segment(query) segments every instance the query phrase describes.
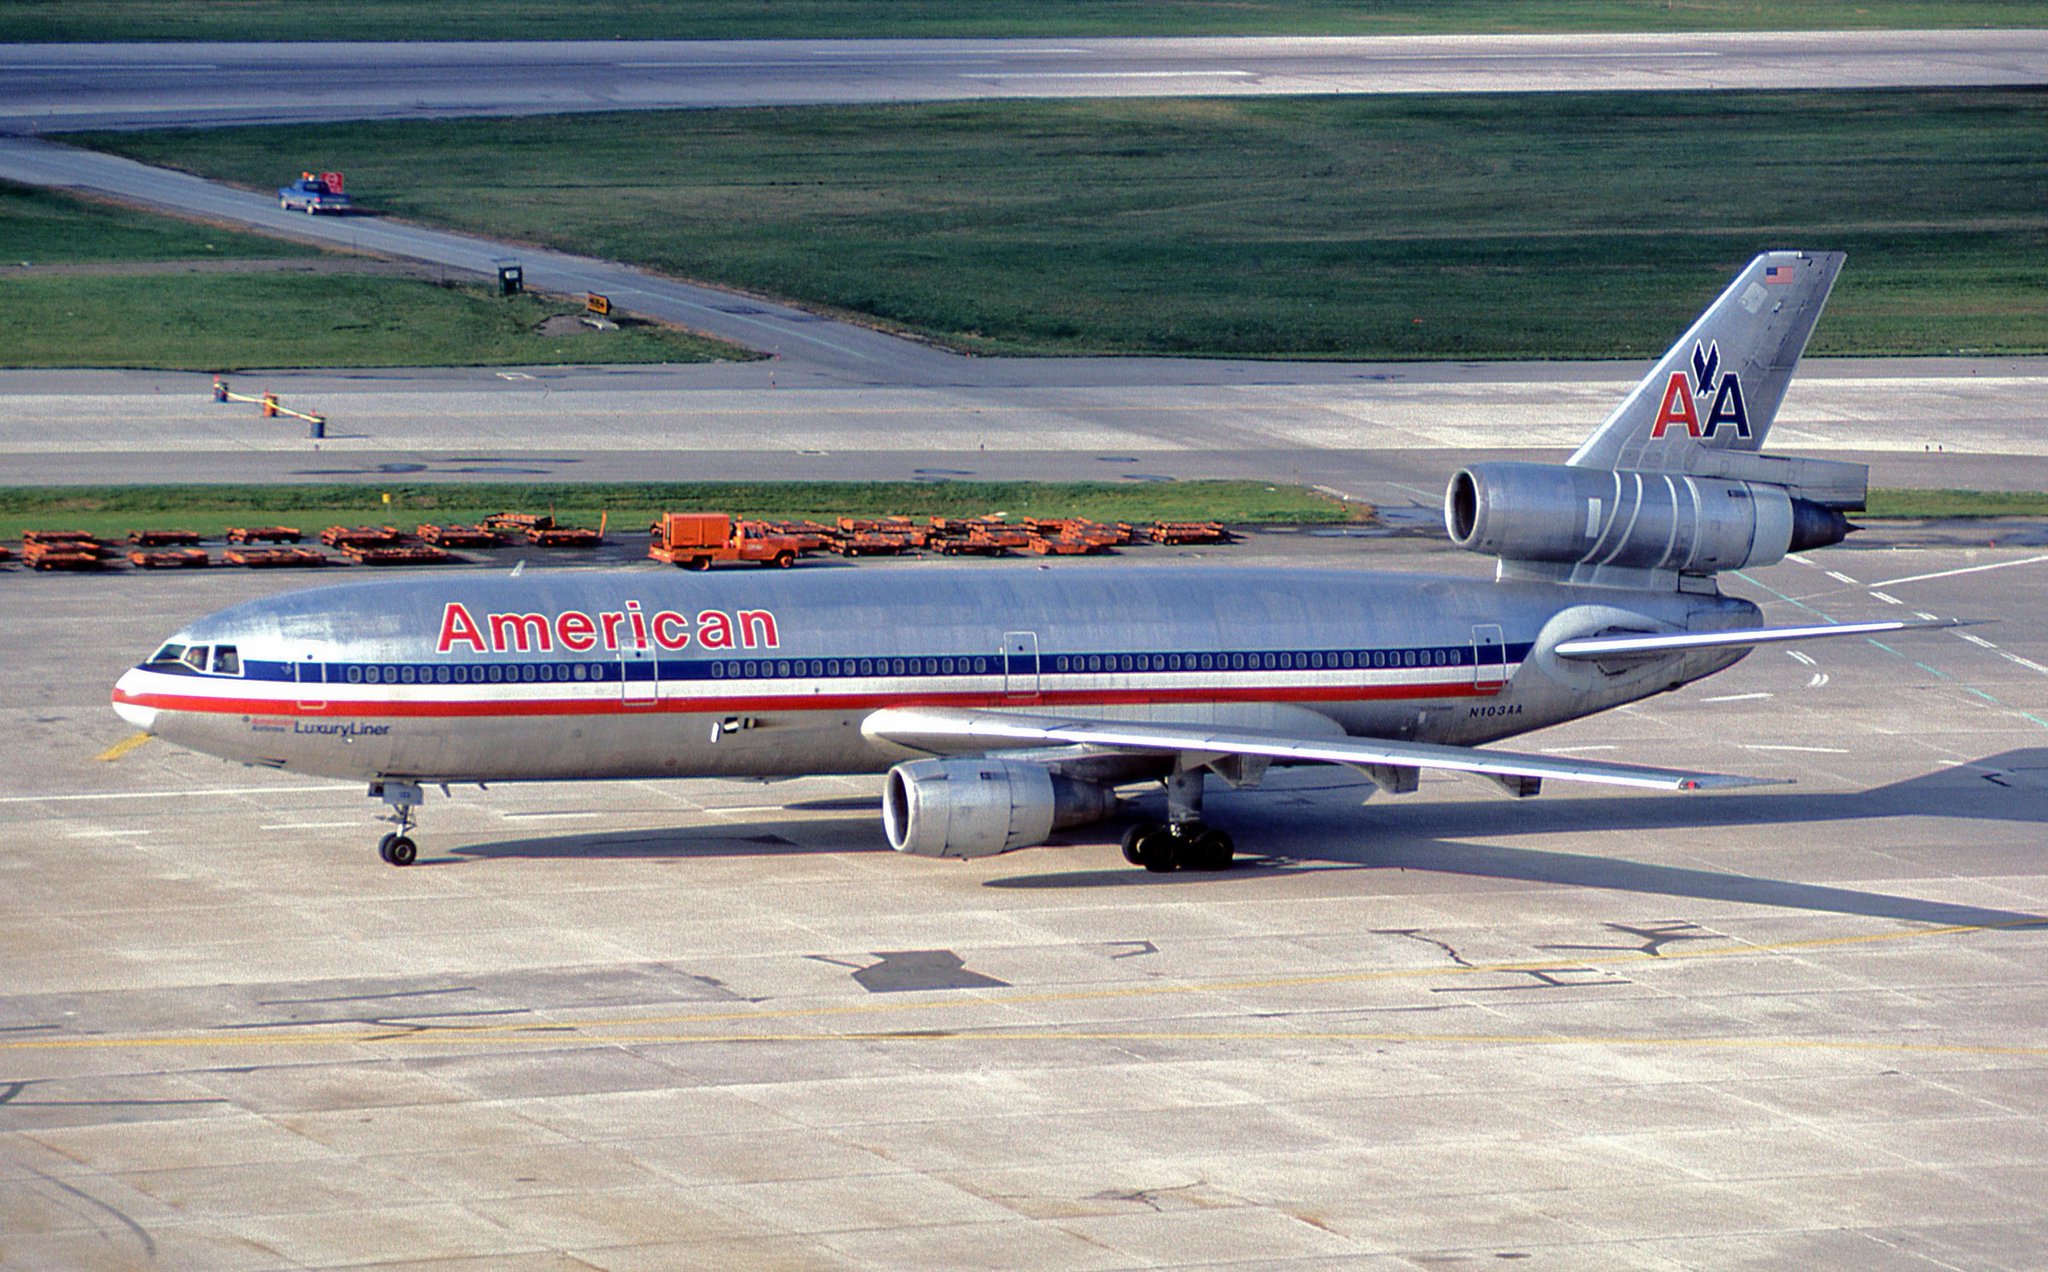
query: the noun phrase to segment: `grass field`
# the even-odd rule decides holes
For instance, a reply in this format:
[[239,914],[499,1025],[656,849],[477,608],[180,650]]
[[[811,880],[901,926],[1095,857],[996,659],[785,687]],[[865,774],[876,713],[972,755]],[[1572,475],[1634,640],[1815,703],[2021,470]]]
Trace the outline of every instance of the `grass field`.
[[262,188],[310,163],[347,169],[358,197],[396,214],[603,255],[864,315],[981,351],[1389,358],[1618,357],[1656,353],[1757,249],[1778,246],[1847,248],[1852,259],[1815,341],[1815,353],[2017,352],[2048,348],[2048,91],[1964,90],[1794,93],[1513,95],[1039,102],[667,113],[99,135],[90,144]]
[[[0,487],[0,539],[18,540],[23,529],[83,529],[115,540],[138,528],[184,528],[217,538],[228,525],[288,523],[311,535],[330,524],[392,524],[408,530],[420,522],[470,522],[499,511],[552,512],[565,523],[595,525],[604,514],[613,537],[634,537],[664,511],[718,511],[744,517],[829,520],[833,516],[1083,516],[1105,521],[1218,520],[1234,525],[1332,524],[1372,520],[1373,510],[1297,486],[1237,481],[1194,481],[1166,483],[928,483],[742,482],[524,485],[510,484],[360,485],[214,485],[77,487]],[[1872,489],[1869,510],[1855,521],[2048,517],[2048,492]]]
[[581,305],[529,295],[501,299],[482,286],[444,287],[425,280],[352,274],[223,274],[146,273],[120,276],[0,276],[0,366],[141,368],[214,371],[248,368],[408,366],[471,366],[686,362],[747,355],[728,346],[658,326],[638,326],[601,334],[548,336],[537,329],[549,317],[580,312]]
[[448,0],[427,6],[404,0],[91,0],[10,0],[0,8],[0,41],[432,39],[685,39],[1167,34],[1388,34],[1545,31],[1817,29],[2043,25],[2041,5],[2033,0],[1417,0],[985,0],[969,5],[912,0],[605,0],[567,5],[550,0]]
[[2006,517],[2038,518],[2048,516],[2048,493],[2030,492],[1925,489],[1878,489],[1869,491],[1869,510],[1853,520],[1889,519],[1916,520],[1967,519]]
[[23,264],[310,258],[320,255],[318,249],[292,242],[154,215],[114,204],[88,200],[0,181],[0,266]]
[[566,522],[595,525],[604,513],[618,535],[638,535],[663,511],[720,511],[739,516],[781,519],[895,515],[1091,517],[1100,520],[1219,520],[1234,524],[1336,523],[1370,518],[1370,510],[1300,487],[1255,482],[1200,481],[1164,483],[724,483],[374,486],[356,485],[245,485],[0,488],[0,538],[18,539],[23,528],[82,529],[116,538],[138,528],[180,528],[215,536],[227,525],[285,522],[313,534],[329,524],[393,524],[409,530],[419,522],[468,522],[499,511],[552,512]]

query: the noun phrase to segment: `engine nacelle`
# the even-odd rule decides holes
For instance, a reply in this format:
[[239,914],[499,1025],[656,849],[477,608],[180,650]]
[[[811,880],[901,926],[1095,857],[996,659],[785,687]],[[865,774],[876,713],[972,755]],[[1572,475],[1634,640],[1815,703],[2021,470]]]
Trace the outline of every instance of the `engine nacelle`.
[[999,759],[925,759],[898,764],[887,774],[882,815],[890,845],[900,852],[929,857],[980,858],[1042,843],[1055,831],[1100,820],[1113,813],[1117,797],[1111,787],[1056,775],[1043,765]]
[[1784,487],[1764,483],[1672,473],[1609,470],[1512,462],[1469,465],[1454,476],[1446,493],[1446,527],[1457,546],[1508,560],[1657,570],[1697,574],[1773,564],[1787,553],[1840,542],[1851,529],[1841,511],[1789,495]]

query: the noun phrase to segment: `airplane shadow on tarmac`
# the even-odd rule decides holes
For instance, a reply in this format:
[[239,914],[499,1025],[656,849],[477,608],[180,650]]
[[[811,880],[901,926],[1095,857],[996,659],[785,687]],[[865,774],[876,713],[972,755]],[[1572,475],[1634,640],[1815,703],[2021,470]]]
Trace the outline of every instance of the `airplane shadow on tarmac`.
[[720,825],[571,834],[534,838],[525,837],[455,846],[445,858],[421,859],[420,864],[456,864],[474,860],[587,858],[591,859],[662,858],[689,859],[786,856],[867,851],[890,852],[878,815],[863,818],[743,821]]
[[[1867,841],[1869,824],[1896,817],[1932,816],[2012,823],[2034,844],[2048,818],[2048,747],[2013,751],[1862,792],[1759,791],[1598,799],[1373,802],[1364,808],[1305,798],[1303,786],[1212,795],[1212,816],[1237,833],[1242,854],[1232,871],[1152,874],[1122,865],[1112,870],[1056,871],[989,879],[985,887],[1022,889],[1213,885],[1254,882],[1333,870],[1410,870],[1963,926],[2048,926],[2048,916],[1793,881],[1488,842],[1528,835],[1629,831],[1667,832],[1839,822]],[[515,838],[463,845],[420,865],[523,859],[704,859],[888,851],[873,797],[792,802],[791,811],[844,812],[849,816]],[[1100,842],[1099,827],[1056,838],[1051,847]],[[1293,846],[1313,837],[1311,850]]]
[[[1257,834],[1238,833],[1241,851],[1286,839],[1290,812],[1314,826],[1319,844],[1311,851],[1281,850],[1262,857],[1248,853],[1228,872],[1155,875],[1129,870],[1048,873],[987,881],[990,887],[1052,889],[1157,884],[1200,885],[1285,877],[1329,869],[1403,869],[1964,926],[2048,926],[2047,916],[1754,876],[1464,840],[1593,831],[1660,831],[1841,822],[1853,826],[1893,817],[1934,816],[2014,823],[2034,845],[2048,816],[2048,750],[2026,748],[1863,792],[1807,793],[1791,790],[1680,797],[1380,804],[1356,810],[1356,833],[1333,823],[1332,810],[1277,807],[1261,817]],[[1217,824],[1245,826],[1256,792],[1218,803]]]

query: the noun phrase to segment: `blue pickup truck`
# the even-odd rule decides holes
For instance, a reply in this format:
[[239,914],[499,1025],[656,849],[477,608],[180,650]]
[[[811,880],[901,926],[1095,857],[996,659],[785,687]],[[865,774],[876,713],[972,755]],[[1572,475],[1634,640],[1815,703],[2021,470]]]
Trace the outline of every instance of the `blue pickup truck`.
[[302,210],[314,215],[324,212],[345,213],[351,210],[352,204],[348,195],[343,192],[342,174],[338,173],[316,173],[306,172],[295,182],[278,190],[279,206],[286,211]]

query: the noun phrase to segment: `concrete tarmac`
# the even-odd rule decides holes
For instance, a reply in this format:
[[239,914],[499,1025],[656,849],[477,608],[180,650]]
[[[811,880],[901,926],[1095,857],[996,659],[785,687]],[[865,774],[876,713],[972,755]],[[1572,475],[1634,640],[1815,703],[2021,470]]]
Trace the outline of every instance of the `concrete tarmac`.
[[[1211,802],[1248,859],[1228,874],[1151,876],[1122,864],[1111,825],[977,864],[910,860],[885,848],[873,779],[554,785],[431,793],[415,868],[378,864],[371,804],[358,787],[253,772],[130,737],[105,704],[113,677],[189,616],[293,584],[254,573],[53,577],[0,569],[0,828],[0,1265],[266,1268],[436,1262],[497,1268],[1346,1266],[2034,1268],[2048,1227],[2048,985],[2040,956],[2048,904],[2048,619],[2040,544],[1986,546],[1939,527],[1885,535],[1727,580],[1781,622],[1923,613],[2003,618],[1993,626],[1766,652],[1683,692],[1517,742],[1520,748],[1792,777],[1794,786],[1691,796],[1555,791],[1525,802],[1452,778],[1385,800],[1342,771],[1307,769]],[[1491,563],[1420,539],[1264,534],[1208,558],[1488,573]]]
[[1009,98],[1907,87],[2031,84],[2048,80],[2048,30],[1945,30],[1442,36],[867,40],[0,45],[0,132],[350,119]]
[[[876,384],[836,367],[794,359],[704,366],[257,373],[228,377],[238,392],[275,391],[289,405],[327,415],[326,438],[315,443],[298,420],[261,418],[254,406],[214,403],[210,377],[188,373],[0,371],[0,449],[17,483],[42,485],[228,481],[409,483],[493,478],[563,480],[1153,480],[1227,476],[1323,485],[1381,505],[1435,504],[1451,471],[1476,457],[1562,458],[1597,426],[1646,368],[1625,363],[1357,364],[1101,359],[948,359],[943,363],[892,363],[898,383]],[[2048,439],[2037,405],[2048,393],[2048,358],[1808,360],[1802,364],[1770,438],[1773,451],[1871,463],[1875,485],[1922,488],[2048,489]]]

